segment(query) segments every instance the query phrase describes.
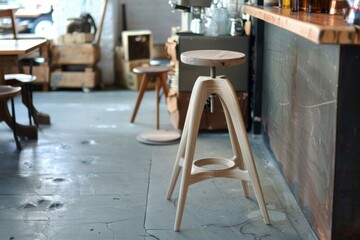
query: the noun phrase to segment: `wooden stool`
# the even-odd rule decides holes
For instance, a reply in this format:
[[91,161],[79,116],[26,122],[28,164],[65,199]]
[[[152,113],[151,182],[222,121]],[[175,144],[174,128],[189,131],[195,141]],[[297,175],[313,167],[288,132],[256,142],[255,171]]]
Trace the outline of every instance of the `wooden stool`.
[[162,86],[165,97],[169,96],[168,95],[168,89],[166,77],[167,74],[171,69],[167,67],[157,66],[150,66],[146,67],[135,67],[133,70],[134,73],[139,74],[143,74],[143,76],[137,98],[136,102],[131,118],[130,122],[133,123],[136,117],[137,113],[139,107],[145,92],[147,88],[148,83],[153,80],[155,82],[156,98],[156,129],[159,129],[159,105],[160,93],[160,89]]
[[[12,123],[13,127],[12,126],[13,132],[13,133],[16,144],[18,150],[21,150],[21,146],[19,141],[18,138],[16,130],[16,122],[15,109],[14,102],[13,98],[19,94],[21,90],[21,87],[16,87],[0,85],[0,101],[6,101],[11,98],[12,119]],[[1,118],[0,121],[2,120]]]
[[[16,86],[20,86],[22,90],[22,95],[23,103],[27,106],[28,110],[29,125],[32,125],[32,120],[31,120],[33,116],[33,110],[32,105],[33,107],[33,101],[31,83],[36,80],[36,76],[28,74],[5,74],[4,77],[5,80],[7,85]],[[34,117],[34,121],[37,126],[39,125]]]
[[[232,66],[241,64],[245,62],[245,55],[237,52],[216,50],[198,50],[194,51],[185,52],[181,54],[181,61],[187,64],[199,66],[206,66],[210,67],[210,77],[200,76],[195,82],[190,100],[182,135],[173,170],[171,179],[167,193],[167,199],[171,198],[176,183],[181,170],[182,170],[181,183],[174,229],[175,231],[179,231],[189,185],[211,178],[220,177],[240,179],[245,197],[249,195],[247,182],[251,182],[265,223],[270,225],[270,222],[256,168],[248,140],[246,129],[244,124],[235,92],[231,83],[227,78],[216,77],[216,66]],[[194,155],[197,135],[204,104],[211,94],[215,94],[220,98],[226,119],[234,156],[230,159],[213,157],[194,160]]]
[[137,136],[137,140],[142,143],[154,145],[165,145],[169,144],[176,143],[180,137],[180,133],[176,131],[166,130],[159,130],[159,107],[160,91],[161,87],[166,98],[168,95],[167,74],[172,68],[161,66],[149,66],[147,67],[137,67],[133,69],[133,72],[137,74],[144,74],[143,76],[138,95],[131,119],[131,123],[133,123],[135,119],[137,112],[144,94],[147,88],[148,83],[151,81],[155,81],[155,87],[156,95],[155,93],[156,101],[156,131],[151,131],[145,132]]

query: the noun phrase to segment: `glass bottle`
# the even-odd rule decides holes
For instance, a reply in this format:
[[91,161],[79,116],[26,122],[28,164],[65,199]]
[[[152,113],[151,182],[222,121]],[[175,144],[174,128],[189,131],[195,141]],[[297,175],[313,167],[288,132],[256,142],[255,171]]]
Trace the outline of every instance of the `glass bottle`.
[[289,9],[291,4],[290,5],[290,0],[282,0],[282,8]]
[[322,11],[322,1],[320,0],[308,0],[307,12],[312,13],[321,13]]
[[309,0],[299,0],[299,11],[307,11],[307,7],[308,3]]
[[292,12],[295,12],[299,11],[299,0],[291,0],[290,3],[290,7]]

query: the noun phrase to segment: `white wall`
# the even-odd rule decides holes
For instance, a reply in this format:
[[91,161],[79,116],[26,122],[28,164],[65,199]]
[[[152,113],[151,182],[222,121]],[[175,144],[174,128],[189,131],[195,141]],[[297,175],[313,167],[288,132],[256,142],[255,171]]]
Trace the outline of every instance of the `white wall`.
[[[125,4],[126,8],[127,30],[133,30],[148,29],[152,31],[154,43],[165,43],[167,38],[171,33],[171,27],[180,25],[180,12],[173,12],[167,0],[108,0],[108,4],[105,19],[103,31],[100,42],[101,52],[101,60],[98,66],[102,72],[102,83],[105,85],[112,85],[114,82],[114,48],[117,43],[122,30],[121,4]],[[101,8],[103,1],[99,0],[52,0],[54,8],[53,18],[54,18],[57,35],[66,34],[67,18],[79,17],[82,12],[89,12],[94,18],[98,26],[100,20]]]
[[118,27],[117,31],[119,35],[123,29],[122,28],[121,5],[125,4],[126,8],[127,30],[136,30],[147,29],[152,31],[154,43],[165,43],[167,38],[171,35],[171,27],[175,26],[179,26],[181,22],[181,16],[179,12],[173,12],[172,9],[168,3],[168,0],[117,0],[118,18]]

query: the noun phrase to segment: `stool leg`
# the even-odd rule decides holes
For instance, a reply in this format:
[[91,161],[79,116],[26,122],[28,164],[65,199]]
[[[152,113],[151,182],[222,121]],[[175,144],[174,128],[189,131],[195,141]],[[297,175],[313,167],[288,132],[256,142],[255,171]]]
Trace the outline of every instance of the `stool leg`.
[[156,104],[156,128],[158,131],[159,127],[159,108],[160,92],[160,88],[161,86],[160,79],[157,75],[155,81],[155,90],[156,94],[155,92]]
[[189,107],[195,105],[193,95],[195,95],[195,90],[198,89],[197,85],[198,85],[196,81],[195,83],[193,93],[190,99],[189,104],[189,105],[186,115],[184,124],[180,141],[177,154],[174,165],[170,182],[167,193],[167,199],[170,200],[178,178],[181,168],[182,162],[181,162],[184,158],[185,150],[186,148],[187,138],[189,131],[188,132],[189,124],[190,120],[193,113],[193,108]]
[[[236,135],[235,129],[230,116],[229,111],[226,105],[220,96],[219,96],[222,107],[223,108],[227,124],[229,134],[234,156],[233,160],[238,167],[239,169],[244,170],[244,163],[242,157],[241,149],[238,141]],[[241,184],[243,191],[245,197],[249,197],[249,190],[248,186],[247,181],[241,180]]]
[[173,169],[171,178],[167,193],[167,198],[169,201],[171,197],[177,181],[181,168],[181,162],[184,158],[186,142],[188,133],[188,129],[189,117],[187,117],[191,115],[191,108],[188,108],[182,133],[175,162]]
[[136,117],[137,113],[139,107],[143,97],[146,90],[147,85],[149,80],[149,76],[146,74],[144,74],[142,79],[139,91],[136,102],[131,118],[130,122],[133,123]]
[[218,93],[222,98],[226,107],[227,107],[233,125],[238,127],[234,129],[238,140],[242,154],[245,166],[249,173],[256,198],[260,208],[263,217],[266,224],[270,224],[270,219],[267,211],[263,194],[253,157],[250,146],[248,140],[244,123],[242,119],[239,105],[236,99],[236,95],[234,90],[230,82],[227,80],[221,83],[220,91]]
[[166,99],[168,97],[168,93],[169,91],[167,83],[167,73],[164,73],[160,75],[160,82],[163,89],[163,91]]
[[[202,84],[194,85],[193,93],[191,97],[189,105],[190,113],[186,118],[188,122],[187,123],[187,130],[185,151],[183,165],[183,169],[180,188],[179,197],[176,216],[174,228],[174,231],[179,231],[182,219],[188,188],[192,184],[191,180],[191,172],[193,161],[196,145],[196,141],[201,118],[203,111],[203,107],[208,96],[206,90],[205,92]],[[182,150],[183,149],[179,149],[181,154]]]
[[11,102],[12,116],[13,132],[14,138],[16,143],[17,149],[18,151],[22,150],[22,148],[17,135],[17,131],[15,109],[14,99],[12,98],[11,97]]

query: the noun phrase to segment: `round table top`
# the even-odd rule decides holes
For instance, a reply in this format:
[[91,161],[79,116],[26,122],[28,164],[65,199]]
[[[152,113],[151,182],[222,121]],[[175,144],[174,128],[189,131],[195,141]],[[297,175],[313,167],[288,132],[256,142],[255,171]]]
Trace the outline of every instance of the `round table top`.
[[4,85],[1,85],[0,88],[0,97],[9,98],[13,97],[19,94],[21,90],[21,87],[16,87]]
[[145,73],[148,74],[156,74],[168,72],[172,69],[171,68],[164,66],[143,66],[139,67],[135,67],[133,70],[134,73],[141,74]]
[[240,52],[221,50],[195,50],[193,51],[189,51],[181,53],[181,61],[186,64],[198,66],[207,66],[211,67],[224,66],[233,66],[243,64],[245,61],[245,54]]

